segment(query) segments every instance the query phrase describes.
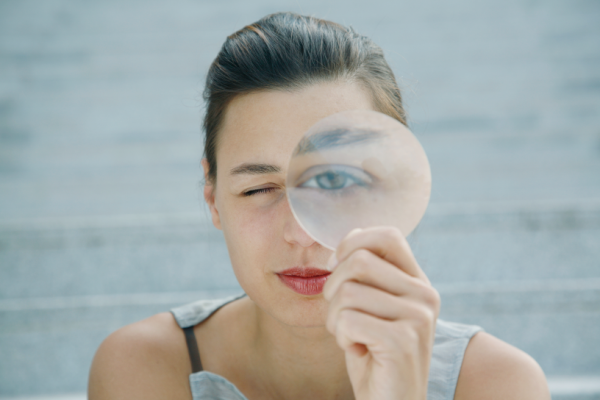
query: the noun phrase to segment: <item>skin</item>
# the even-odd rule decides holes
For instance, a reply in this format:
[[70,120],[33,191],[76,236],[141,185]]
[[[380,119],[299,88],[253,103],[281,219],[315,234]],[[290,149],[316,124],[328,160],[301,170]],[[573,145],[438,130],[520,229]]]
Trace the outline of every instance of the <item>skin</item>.
[[[402,234],[395,228],[379,227],[350,232],[334,254],[312,240],[295,221],[284,195],[287,163],[294,147],[304,132],[319,119],[340,111],[356,109],[373,109],[371,96],[359,84],[351,82],[325,82],[295,91],[264,91],[238,96],[228,105],[217,149],[217,178],[206,185],[204,193],[215,226],[223,231],[236,276],[248,296],[225,306],[195,328],[204,369],[225,377],[250,399],[284,398],[289,399],[426,399],[427,380],[440,298],[419,266]],[[191,399],[188,378],[191,370],[183,333],[169,313],[163,313],[123,328],[109,336],[98,349],[90,374],[89,395],[90,400],[115,399]],[[486,333],[477,333],[468,345],[454,399],[550,399],[545,378],[536,362],[523,352]],[[295,266],[325,267],[329,263],[336,266],[320,296],[302,296],[284,286],[274,273]],[[241,173],[250,163],[274,166],[266,173]],[[205,175],[209,168],[204,160]]]

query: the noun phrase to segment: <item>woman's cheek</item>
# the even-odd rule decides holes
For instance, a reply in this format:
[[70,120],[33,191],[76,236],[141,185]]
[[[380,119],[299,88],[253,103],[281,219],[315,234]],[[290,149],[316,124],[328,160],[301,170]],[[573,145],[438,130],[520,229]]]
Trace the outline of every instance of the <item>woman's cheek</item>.
[[234,271],[242,287],[251,281],[264,279],[263,273],[268,273],[275,254],[273,253],[275,245],[282,240],[282,234],[278,230],[280,218],[281,202],[272,202],[265,204],[255,200],[261,199],[238,199],[240,202],[233,202],[227,206],[226,218],[222,219],[222,227]]
[[231,221],[235,225],[234,229],[242,236],[245,245],[254,242],[253,247],[263,242],[267,242],[273,240],[277,231],[280,202],[276,201],[266,201],[269,199],[247,199],[252,201],[247,201],[235,208],[235,220]]

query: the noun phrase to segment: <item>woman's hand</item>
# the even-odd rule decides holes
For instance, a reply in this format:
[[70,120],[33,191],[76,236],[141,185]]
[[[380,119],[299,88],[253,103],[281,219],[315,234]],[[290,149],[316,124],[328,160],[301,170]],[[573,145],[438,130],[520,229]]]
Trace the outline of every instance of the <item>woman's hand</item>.
[[426,400],[428,375],[437,318],[440,305],[439,296],[417,263],[404,236],[397,228],[379,227],[362,230],[354,230],[341,242],[334,255],[337,259],[337,266],[324,287],[324,297],[330,302],[326,328],[335,336],[340,347],[345,351],[348,372],[356,399],[395,399]]

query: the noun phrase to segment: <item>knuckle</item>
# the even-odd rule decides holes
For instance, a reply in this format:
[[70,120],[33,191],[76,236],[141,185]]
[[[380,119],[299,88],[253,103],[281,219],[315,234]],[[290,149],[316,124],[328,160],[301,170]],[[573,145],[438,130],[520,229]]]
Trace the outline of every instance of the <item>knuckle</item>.
[[408,278],[410,279],[411,283],[417,291],[419,293],[423,296],[425,295],[425,292],[429,290],[430,286],[429,284],[421,279],[414,277],[413,277]]
[[339,292],[338,290],[340,302],[344,304],[352,303],[356,295],[356,290],[355,285],[353,282],[347,281],[340,285]]
[[362,249],[358,249],[360,250],[357,250],[352,254],[350,258],[353,265],[366,264],[368,264],[370,259],[370,254],[368,250]]
[[419,297],[423,300],[424,303],[435,310],[439,310],[441,302],[441,298],[439,292],[429,283],[417,278],[413,278],[413,283],[416,287],[419,293]]
[[427,330],[432,327],[435,323],[436,317],[436,313],[430,307],[422,305],[417,307],[416,308],[415,318],[413,320],[416,327],[420,330]]
[[419,323],[419,327],[423,329],[428,328],[430,328],[434,324],[436,317],[435,318],[435,313],[431,309],[427,307],[423,307],[421,311],[421,316],[422,317],[417,320]]
[[372,267],[370,263],[361,261],[354,264],[353,265],[352,270],[352,274],[357,280],[362,281],[366,278],[371,274]]
[[398,228],[390,226],[383,228],[383,232],[382,232],[390,241],[404,245],[405,239],[404,235],[402,233]]
[[425,330],[429,330],[435,323],[437,314],[435,310],[423,303],[418,301],[416,301],[409,304],[405,304],[404,308],[405,308],[407,314],[407,318],[406,322],[419,331]]
[[439,293],[436,289],[431,286],[427,286],[429,287],[424,291],[424,299],[426,304],[432,308],[437,310],[440,306],[441,302],[441,298]]
[[345,310],[340,311],[338,318],[337,324],[339,329],[344,332],[352,328],[352,327],[354,323],[354,313],[347,309]]

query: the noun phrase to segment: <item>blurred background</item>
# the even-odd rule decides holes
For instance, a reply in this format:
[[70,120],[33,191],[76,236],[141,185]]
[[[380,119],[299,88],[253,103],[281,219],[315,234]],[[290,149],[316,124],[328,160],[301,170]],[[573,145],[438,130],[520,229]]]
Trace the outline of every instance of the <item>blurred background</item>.
[[481,325],[489,332],[531,354],[546,371],[555,399],[600,399],[600,4],[597,0],[319,1],[65,0],[0,0],[0,398],[85,399],[88,370],[95,350],[107,335],[124,325],[198,298],[220,297],[240,291],[231,269],[221,233],[211,226],[201,199],[202,97],[204,75],[227,35],[267,14],[278,11],[296,11],[350,25],[382,46],[401,84],[413,131],[423,144],[432,165],[433,191],[429,211],[410,241],[421,264],[442,296],[442,318]]

